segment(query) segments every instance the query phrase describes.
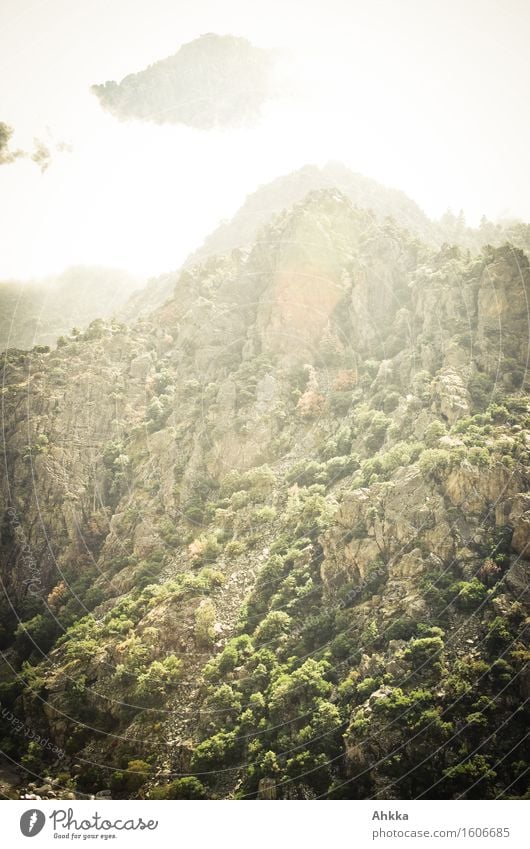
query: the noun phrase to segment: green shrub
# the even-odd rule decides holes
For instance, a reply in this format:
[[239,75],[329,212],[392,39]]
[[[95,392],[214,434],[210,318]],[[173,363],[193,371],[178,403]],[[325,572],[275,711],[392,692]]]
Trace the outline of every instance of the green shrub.
[[323,460],[329,460],[334,457],[349,455],[350,453],[352,442],[352,432],[350,426],[343,426],[334,437],[330,438],[320,450],[320,455]]
[[331,643],[330,648],[333,656],[339,659],[343,659],[350,658],[354,653],[356,646],[356,642],[350,634],[343,633],[336,636]]
[[432,671],[439,675],[442,668],[441,661],[444,645],[442,638],[439,636],[430,636],[411,640],[404,652],[404,658],[411,663],[413,670],[422,672],[422,674],[427,674]]
[[221,675],[225,675],[233,670],[237,666],[239,657],[237,649],[232,645],[227,645],[217,660],[217,669]]
[[222,725],[225,727],[229,725],[233,727],[237,718],[241,712],[242,702],[240,694],[232,687],[227,682],[210,688],[209,694],[205,702],[205,710],[206,718],[212,717],[214,728]]
[[40,744],[35,741],[30,741],[25,754],[21,758],[21,766],[30,773],[41,774],[43,767],[43,750]]
[[183,778],[177,779],[164,786],[155,787],[150,791],[149,798],[157,800],[169,800],[202,799],[206,798],[206,791],[204,786],[195,776],[189,776]]
[[356,686],[356,691],[361,700],[365,700],[369,695],[377,690],[380,685],[380,681],[371,677],[368,677],[361,680]]
[[44,654],[49,651],[58,635],[59,631],[59,625],[49,613],[47,612],[38,614],[28,621],[18,623],[15,633],[15,645],[18,652],[24,657],[28,657],[35,647]]
[[488,374],[476,374],[470,381],[468,385],[468,390],[475,405],[480,409],[484,409],[490,401],[494,386],[493,380]]
[[271,611],[255,630],[254,637],[257,645],[268,643],[278,639],[289,631],[291,624],[291,617],[286,613],[282,611]]
[[300,499],[295,509],[288,508],[287,520],[291,527],[294,525],[294,532],[297,537],[306,537],[312,540],[319,536],[327,527],[332,515],[332,508],[323,496],[317,493],[311,494],[307,490],[304,494],[303,490],[299,497]]
[[240,510],[248,504],[250,500],[250,494],[245,490],[241,490],[233,493],[230,497],[230,506],[235,510]]
[[491,456],[488,450],[485,448],[475,446],[471,447],[468,453],[468,459],[472,464],[477,466],[481,468],[487,468],[491,463]]
[[162,661],[154,661],[147,667],[146,671],[140,674],[137,679],[136,694],[139,699],[145,704],[154,706],[164,701],[168,692],[180,679],[181,673],[182,661],[174,655],[169,655]]
[[444,449],[433,448],[424,450],[419,459],[419,468],[423,475],[427,477],[438,477],[440,473],[447,471],[450,467],[451,461],[451,457],[450,452]]
[[398,468],[405,467],[409,465],[416,460],[422,451],[422,447],[420,443],[409,443],[401,441],[394,445],[379,458],[374,458],[374,460],[379,459],[380,468],[378,469],[374,464],[373,469],[376,473],[383,472],[387,477]]
[[215,638],[215,633],[214,628],[216,617],[216,612],[215,607],[212,601],[208,599],[201,602],[195,613],[195,625],[194,632],[195,640],[198,646],[206,648],[211,647]]
[[483,755],[477,754],[453,766],[446,769],[443,774],[448,782],[448,786],[452,795],[456,793],[463,794],[469,789],[474,790],[478,798],[484,798],[485,794],[485,788],[483,783],[490,784],[496,777],[496,773],[491,767],[488,759]]
[[222,546],[219,541],[220,531],[214,533],[204,534],[197,538],[188,546],[188,550],[192,558],[195,563],[211,563],[218,557],[222,550]]
[[336,481],[344,477],[359,468],[359,464],[357,456],[335,456],[328,460],[325,465],[326,479],[330,482]]
[[154,432],[161,429],[166,421],[171,411],[172,399],[167,393],[162,395],[153,397],[147,409],[146,415],[147,421],[147,425],[149,432]]
[[273,521],[276,517],[276,510],[269,506],[264,506],[253,511],[250,518],[252,523],[256,522],[259,523],[269,523]]
[[459,608],[466,611],[474,610],[484,602],[488,595],[487,589],[482,582],[475,577],[470,582],[461,581],[453,585],[450,589],[454,596],[454,601]]
[[386,416],[382,411],[370,411],[371,413],[367,421],[368,426],[364,441],[366,449],[371,453],[378,451],[381,447],[384,441],[387,429],[392,420]]
[[408,640],[415,634],[417,627],[417,622],[409,617],[400,617],[389,625],[384,635],[387,640]]
[[301,486],[310,486],[315,483],[326,483],[328,479],[325,465],[312,460],[301,460],[286,474],[286,480],[290,483],[296,483]]
[[480,712],[474,712],[467,715],[465,721],[468,726],[472,726],[476,728],[481,727],[487,726],[488,722],[487,718]]
[[424,434],[424,442],[427,447],[432,449],[437,448],[441,437],[447,435],[447,428],[441,421],[435,420],[428,425]]
[[510,632],[505,621],[502,617],[497,616],[490,625],[486,637],[486,645],[490,654],[495,654],[501,651],[507,647],[511,640]]
[[330,694],[331,686],[324,676],[330,666],[323,661],[317,661],[310,659],[305,661],[303,665],[290,674],[282,673],[272,683],[270,692],[269,707],[273,721],[283,721],[297,715],[301,709],[314,706],[315,701]]
[[111,777],[110,784],[111,789],[114,795],[122,796],[136,793],[146,782],[149,778],[151,773],[151,766],[146,762],[142,760],[132,760],[128,762],[126,769],[114,772]]
[[201,772],[210,773],[215,770],[224,769],[233,762],[237,755],[238,749],[235,732],[219,732],[198,744],[193,753],[191,766],[194,771],[200,774]]
[[329,402],[331,410],[335,416],[342,416],[346,414],[352,405],[352,391],[333,391],[330,396]]
[[495,684],[502,688],[511,683],[514,676],[514,669],[507,661],[502,658],[498,658],[491,666],[490,673]]
[[240,540],[230,540],[225,547],[225,554],[231,557],[237,557],[243,554],[246,550],[246,546],[244,542]]

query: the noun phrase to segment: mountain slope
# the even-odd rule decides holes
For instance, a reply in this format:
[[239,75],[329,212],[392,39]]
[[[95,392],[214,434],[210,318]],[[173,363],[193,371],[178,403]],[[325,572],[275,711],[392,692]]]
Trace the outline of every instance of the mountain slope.
[[528,325],[524,308],[530,281],[528,257],[516,247],[489,248],[473,259],[457,248],[434,249],[371,213],[357,209],[337,190],[316,191],[265,227],[249,251],[207,260],[180,273],[172,300],[132,327],[98,321],[53,352],[14,353],[5,359],[3,401],[5,433],[2,542],[2,705],[57,746],[62,756],[28,745],[3,717],[3,748],[14,761],[22,759],[38,795],[48,796],[51,777],[59,795],[109,793],[116,797],[407,798],[522,796],[525,792],[524,707],[529,691],[526,632],[530,502],[528,492]]

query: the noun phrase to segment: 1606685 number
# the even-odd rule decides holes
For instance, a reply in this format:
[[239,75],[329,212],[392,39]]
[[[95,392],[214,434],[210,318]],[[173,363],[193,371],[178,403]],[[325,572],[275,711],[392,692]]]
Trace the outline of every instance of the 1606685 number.
[[510,829],[506,827],[471,827],[464,830],[468,833],[464,835],[470,838],[506,838],[510,837]]

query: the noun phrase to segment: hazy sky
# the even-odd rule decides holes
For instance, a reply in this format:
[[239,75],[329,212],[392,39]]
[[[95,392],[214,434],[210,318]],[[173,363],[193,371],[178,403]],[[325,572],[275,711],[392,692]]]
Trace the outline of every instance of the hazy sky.
[[[30,160],[0,167],[0,278],[40,276],[80,263],[118,266],[148,275],[174,269],[220,220],[231,216],[247,194],[262,183],[307,163],[339,159],[356,171],[408,192],[432,217],[462,206],[472,224],[484,213],[493,218],[509,214],[530,220],[530,111],[527,104],[530,78],[530,4],[525,0],[267,0],[17,0],[0,0],[0,119],[16,127],[15,145],[31,147],[33,136],[72,143],[74,152],[58,154],[44,176]],[[303,93],[285,98],[268,108],[259,128],[204,133],[184,127],[119,122],[103,112],[88,86],[110,79],[117,80],[177,51],[180,45],[206,32],[245,36],[258,46],[291,48]]]

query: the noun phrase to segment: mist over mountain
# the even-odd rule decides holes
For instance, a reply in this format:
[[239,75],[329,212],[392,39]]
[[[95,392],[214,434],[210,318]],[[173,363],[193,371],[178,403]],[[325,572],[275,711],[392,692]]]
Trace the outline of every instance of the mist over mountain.
[[[171,299],[131,325],[99,319],[55,349],[4,354],[4,477],[0,544],[2,704],[50,745],[32,744],[1,714],[1,748],[23,768],[9,791],[12,795],[111,798],[521,798],[526,794],[525,705],[530,686],[526,657],[530,552],[528,328],[529,259],[516,245],[490,246],[475,254],[465,245],[436,245],[439,232],[408,199],[360,179],[374,211],[360,208],[336,186],[293,195],[324,172],[305,170],[262,190],[266,203],[249,198],[236,223],[206,240],[222,253],[192,262],[175,277]],[[391,204],[406,209],[408,229],[384,217]]]
[[[390,218],[428,245],[457,244],[477,253],[487,244],[497,246],[508,243],[530,252],[530,225],[517,221],[494,223],[483,219],[479,228],[468,227],[462,214],[456,215],[449,211],[438,221],[430,220],[415,202],[403,192],[386,187],[374,180],[353,172],[341,163],[332,162],[322,167],[307,165],[260,187],[248,195],[242,206],[229,221],[222,222],[184,262],[183,268],[190,268],[212,257],[230,254],[234,249],[248,252],[262,229],[267,226],[276,214],[290,209],[313,191],[336,188],[347,196],[356,207],[370,209],[380,222]],[[52,279],[27,283],[0,280],[0,350],[9,347],[29,349],[37,344],[55,344],[59,336],[70,333],[73,327],[84,329],[94,318],[115,316],[120,320],[130,323],[160,307],[172,296],[181,271],[171,270],[144,283],[140,277],[121,270],[92,267],[75,267]]]
[[[229,221],[222,222],[186,260],[184,264],[185,269],[212,256],[226,254],[235,249],[249,249],[261,229],[268,224],[274,215],[290,208],[314,190],[336,188],[343,192],[358,206],[373,209],[380,219],[393,215],[404,228],[408,226],[413,233],[421,234],[429,241],[434,240],[436,231],[435,227],[416,204],[402,192],[384,187],[375,181],[353,172],[340,163],[330,163],[322,168],[312,165],[307,165],[260,187],[249,195],[241,207]],[[161,305],[172,295],[177,276],[175,271],[150,280],[145,288],[133,295],[120,314],[126,321],[138,315],[145,314]]]
[[[497,246],[509,242],[526,251],[530,251],[530,225],[521,222],[493,223],[484,218],[479,228],[468,227],[462,213],[456,215],[449,211],[438,221],[430,220],[416,203],[403,192],[383,185],[372,179],[354,172],[339,162],[331,162],[322,167],[307,165],[260,187],[248,195],[244,203],[231,219],[221,223],[185,261],[185,269],[212,256],[228,254],[235,249],[249,249],[263,227],[268,224],[274,215],[290,208],[315,190],[336,188],[347,196],[355,206],[371,210],[380,221],[390,218],[411,234],[430,245],[440,247],[443,243],[456,244],[478,253],[485,244]],[[134,293],[118,314],[123,320],[130,321],[138,316],[147,314],[172,296],[179,272],[169,272],[148,281],[145,288]]]
[[259,119],[263,105],[278,93],[278,82],[275,76],[275,68],[279,58],[279,52],[255,47],[248,40],[228,35],[224,36],[208,33],[184,45],[173,55],[156,63],[137,73],[129,74],[119,83],[112,81],[92,86],[92,91],[98,98],[103,108],[122,121],[134,119],[160,123],[177,123],[203,130],[240,127],[253,124]]
[[34,282],[0,281],[0,350],[10,347],[28,349],[36,345],[55,345],[59,336],[71,332],[72,328],[84,329],[93,319],[112,315],[129,297],[134,290],[141,285],[141,278],[120,270],[81,266],[71,268],[56,277]]

